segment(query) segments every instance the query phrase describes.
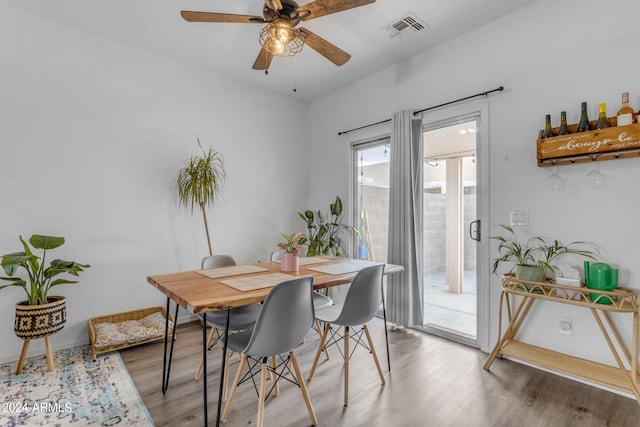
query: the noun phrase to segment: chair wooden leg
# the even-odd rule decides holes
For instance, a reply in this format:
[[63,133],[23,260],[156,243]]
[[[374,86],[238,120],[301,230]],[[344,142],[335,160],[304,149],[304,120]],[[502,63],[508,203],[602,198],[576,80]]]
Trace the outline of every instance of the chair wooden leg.
[[302,375],[299,366],[297,359],[293,350],[290,353],[290,359],[294,369],[303,397],[305,401],[312,425],[317,425],[317,420],[306,386]]
[[368,340],[369,346],[377,368],[382,383],[384,386],[385,382],[384,377],[380,366],[374,346],[367,326],[365,324],[363,327]]
[[[280,395],[279,394],[279,377],[276,373],[271,376],[273,377],[275,382],[274,385],[275,389],[274,391],[276,396]],[[277,356],[272,356],[272,366],[275,372],[277,365]]]
[[[316,319],[314,322],[316,331],[317,331],[320,338],[322,338],[323,333],[322,331],[322,327],[319,321]],[[327,348],[324,349],[326,360],[330,359],[330,356]]]
[[24,339],[24,340],[20,357],[17,367],[16,371],[16,375],[18,375],[22,373],[22,371],[26,357],[28,350],[30,339]]
[[330,329],[330,325],[327,323],[325,326],[324,332],[322,335],[316,355],[310,372],[307,380],[311,380],[315,371],[319,358],[326,341],[326,339]]
[[349,326],[345,326],[344,331],[344,406],[348,406],[348,392],[349,386],[348,388],[349,368],[349,354],[350,356],[349,347],[349,339],[350,341],[349,332]]
[[228,383],[230,367],[230,361],[232,353],[229,351],[227,351],[225,367],[224,379],[223,390],[222,400],[225,401],[227,400],[228,392]]
[[314,325],[317,332],[320,338],[322,337],[323,329],[319,321],[320,320],[315,319],[314,321]]
[[[212,343],[215,336],[216,330],[217,329],[212,327],[209,336],[207,340],[207,349],[211,346],[211,342]],[[203,358],[201,357],[196,373],[194,378],[197,380],[198,378],[199,380],[203,367]]]
[[236,392],[247,360],[247,356],[243,354],[240,359],[239,366],[234,379],[233,384],[224,408],[223,413],[221,417],[221,421],[226,421],[232,402]]
[[265,400],[266,388],[266,382],[268,369],[267,361],[264,359],[261,368],[260,383],[259,394],[257,427],[263,427],[264,413]]

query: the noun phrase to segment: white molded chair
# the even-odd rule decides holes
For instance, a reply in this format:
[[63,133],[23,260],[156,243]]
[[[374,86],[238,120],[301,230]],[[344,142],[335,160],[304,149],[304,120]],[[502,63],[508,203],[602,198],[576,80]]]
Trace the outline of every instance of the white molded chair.
[[[267,372],[275,376],[275,380],[270,392],[277,388],[279,379],[287,372],[292,374],[294,380],[286,379],[299,385],[313,426],[318,424],[293,348],[299,345],[311,327],[314,319],[314,310],[312,300],[312,277],[305,277],[280,283],[271,290],[263,304],[253,329],[230,335],[226,338],[229,350],[241,354],[241,360],[227,401],[220,421],[226,421],[239,384],[245,381],[253,380],[253,376],[259,373],[253,369],[260,365],[260,382],[258,394],[258,404],[257,427],[263,426],[265,400],[268,396],[266,389]],[[281,361],[279,365],[269,366],[268,359],[280,356]],[[243,371],[249,358],[249,371],[243,376]],[[295,375],[290,371],[290,366],[294,369]],[[281,357],[287,353],[288,357]]]
[[[315,371],[321,352],[329,346],[336,344],[342,339],[344,343],[343,357],[344,361],[344,405],[348,406],[348,393],[349,359],[352,353],[349,347],[350,339],[354,340],[356,344],[365,348],[371,352],[383,386],[385,382],[370,334],[366,324],[373,318],[382,302],[382,281],[384,264],[363,268],[353,280],[347,293],[344,303],[317,310],[314,318],[325,324],[324,330],[308,379],[311,380]],[[340,335],[339,330],[334,330],[332,325],[344,328],[344,334]],[[350,328],[361,326],[354,334],[350,335]],[[368,341],[368,346],[363,342],[362,337],[363,331]],[[327,344],[327,338],[330,332],[331,336]]]
[[[312,294],[313,299],[314,309],[316,310],[333,305],[333,300],[328,296],[314,290]],[[271,262],[277,262],[281,260],[282,251],[275,251],[271,253]],[[318,320],[314,320],[314,324],[313,328],[317,331],[319,336],[322,337],[322,328],[320,323]],[[325,350],[326,359],[330,358],[328,350]]]
[[[230,318],[229,331],[234,332],[252,328],[260,311],[261,305],[257,303],[230,309]],[[210,349],[223,336],[226,325],[227,314],[225,310],[207,313],[207,324],[212,327],[207,342],[207,348]],[[236,265],[235,259],[228,255],[213,255],[203,258],[201,265],[201,269],[206,269]],[[195,375],[195,379],[199,379],[203,365],[202,357]],[[228,371],[225,372],[224,399],[226,399],[226,384],[228,381]],[[227,356],[226,367],[228,364],[231,353],[227,352]]]

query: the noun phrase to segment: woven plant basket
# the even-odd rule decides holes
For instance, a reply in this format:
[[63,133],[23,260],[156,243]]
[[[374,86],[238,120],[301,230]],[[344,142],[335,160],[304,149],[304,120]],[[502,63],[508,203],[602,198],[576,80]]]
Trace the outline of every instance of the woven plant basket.
[[16,310],[14,330],[15,334],[20,338],[25,339],[33,339],[46,337],[59,331],[63,328],[66,321],[66,298],[61,296],[49,296],[47,304],[37,305],[28,305],[26,301],[21,302],[16,304]]

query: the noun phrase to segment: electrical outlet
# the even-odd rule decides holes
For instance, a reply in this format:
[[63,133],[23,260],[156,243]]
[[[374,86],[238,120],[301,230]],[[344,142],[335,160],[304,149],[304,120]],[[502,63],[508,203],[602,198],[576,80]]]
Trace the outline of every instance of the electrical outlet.
[[572,319],[568,317],[563,317],[559,316],[557,317],[558,323],[558,329],[561,334],[573,335],[573,330]]
[[528,210],[513,210],[509,212],[509,224],[517,226],[528,226],[529,222],[529,215]]

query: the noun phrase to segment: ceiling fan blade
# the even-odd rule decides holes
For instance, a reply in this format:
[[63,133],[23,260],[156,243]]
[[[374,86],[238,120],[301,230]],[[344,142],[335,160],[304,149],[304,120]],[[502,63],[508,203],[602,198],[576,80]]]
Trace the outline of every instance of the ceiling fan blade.
[[263,47],[257,57],[251,69],[258,70],[268,70],[271,62],[273,58],[273,54],[269,52]]
[[265,3],[267,7],[273,10],[280,10],[283,8],[282,4],[280,0],[265,0]]
[[305,28],[299,28],[304,37],[304,43],[338,66],[344,65],[351,57],[351,55],[313,33]]
[[370,4],[375,2],[375,0],[317,0],[303,6],[299,7],[296,11],[302,20],[304,21],[354,8]]
[[181,15],[187,22],[202,22],[225,23],[265,23],[264,18],[258,16],[242,15],[218,13],[188,11],[187,11],[181,11]]

